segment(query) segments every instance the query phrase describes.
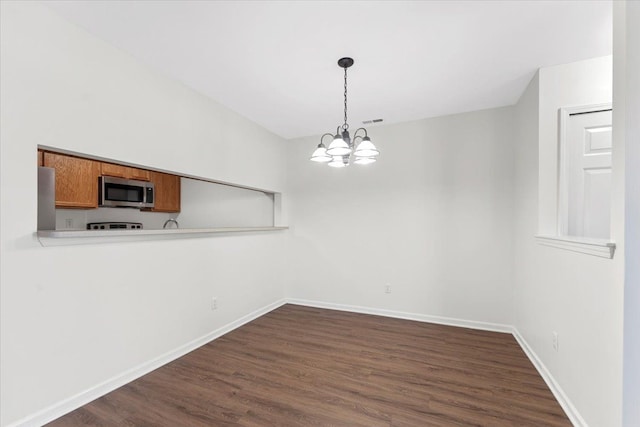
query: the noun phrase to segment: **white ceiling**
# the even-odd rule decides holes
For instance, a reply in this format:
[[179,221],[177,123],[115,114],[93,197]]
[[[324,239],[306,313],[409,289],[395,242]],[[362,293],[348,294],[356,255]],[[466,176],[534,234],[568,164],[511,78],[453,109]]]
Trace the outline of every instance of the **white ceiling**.
[[349,70],[349,122],[354,129],[364,120],[382,118],[385,124],[514,104],[522,93],[537,68],[610,54],[612,49],[612,7],[609,1],[298,1],[50,1],[45,3],[61,15],[165,74],[180,81],[285,138],[291,138],[334,131],[343,119],[343,71],[335,63],[341,56],[352,56],[356,63]]

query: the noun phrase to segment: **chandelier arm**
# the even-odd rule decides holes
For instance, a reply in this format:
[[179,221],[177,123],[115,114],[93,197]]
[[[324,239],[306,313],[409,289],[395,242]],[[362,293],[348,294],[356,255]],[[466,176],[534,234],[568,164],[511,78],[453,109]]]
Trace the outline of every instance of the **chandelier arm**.
[[363,127],[358,129],[354,132],[354,140],[355,140],[357,133],[362,130],[363,132],[364,130],[365,135],[363,136],[368,137],[367,130]]
[[334,136],[333,134],[329,133],[325,133],[325,134],[321,136],[321,144],[323,140],[326,136],[329,136],[333,138]]

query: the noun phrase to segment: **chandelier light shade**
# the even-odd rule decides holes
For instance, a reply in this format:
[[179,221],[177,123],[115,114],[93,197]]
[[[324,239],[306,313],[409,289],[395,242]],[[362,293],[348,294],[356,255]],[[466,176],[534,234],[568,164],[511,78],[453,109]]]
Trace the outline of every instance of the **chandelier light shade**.
[[377,160],[376,159],[375,157],[359,157],[353,162],[356,164],[360,165],[364,165],[368,164],[373,163]]
[[312,161],[322,163],[330,162],[333,158],[331,156],[327,154],[327,150],[325,146],[322,142],[322,140],[313,153],[310,159]]
[[367,158],[374,157],[380,154],[379,152],[371,141],[369,137],[365,136],[355,150],[354,153],[356,157]]
[[[349,133],[349,126],[347,120],[347,69],[353,65],[354,59],[346,57],[338,60],[338,65],[344,69],[344,123],[338,127],[335,134],[327,133],[322,136],[319,144],[309,160],[320,163],[327,163],[329,167],[340,168],[348,166],[352,163],[360,165],[370,164],[375,162],[379,152],[368,136],[366,128],[360,128],[355,131],[352,140]],[[324,138],[328,136],[333,138],[327,149],[323,142]],[[364,135],[359,135],[359,133],[364,133]]]
[[332,142],[327,150],[327,154],[334,156],[350,155],[351,149],[345,141],[340,135],[336,134]]
[[340,168],[345,167],[348,165],[348,160],[344,158],[347,156],[334,156],[330,162],[329,161],[328,166],[336,168]]

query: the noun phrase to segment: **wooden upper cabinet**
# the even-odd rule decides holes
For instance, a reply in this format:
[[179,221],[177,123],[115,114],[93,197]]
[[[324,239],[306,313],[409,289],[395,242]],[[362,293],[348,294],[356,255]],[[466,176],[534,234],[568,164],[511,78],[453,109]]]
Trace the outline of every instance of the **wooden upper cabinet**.
[[139,169],[126,166],[108,163],[101,163],[101,175],[116,177],[125,179],[129,179],[145,181],[150,181],[150,172],[147,170]]
[[160,212],[180,212],[180,206],[181,194],[180,190],[181,186],[180,176],[152,171],[149,171],[151,180],[155,188],[155,206],[151,211]]
[[151,210],[157,212],[180,212],[181,188],[180,176],[141,169],[111,163],[107,163],[55,153],[38,151],[38,164],[56,169],[56,208],[98,208],[98,178],[102,175],[120,178],[153,182],[155,187],[155,207]]
[[97,208],[98,204],[98,178],[100,174],[100,162],[48,152],[44,152],[44,166],[54,168],[56,172],[55,187],[55,193],[56,207],[65,208]]

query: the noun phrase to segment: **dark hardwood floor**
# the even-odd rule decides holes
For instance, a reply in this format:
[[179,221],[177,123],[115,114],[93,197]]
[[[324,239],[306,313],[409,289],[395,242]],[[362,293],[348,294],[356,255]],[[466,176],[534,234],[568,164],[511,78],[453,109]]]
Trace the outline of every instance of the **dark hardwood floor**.
[[50,426],[415,426],[571,426],[570,422],[540,376],[511,335],[359,314],[290,305],[286,305],[52,422]]

